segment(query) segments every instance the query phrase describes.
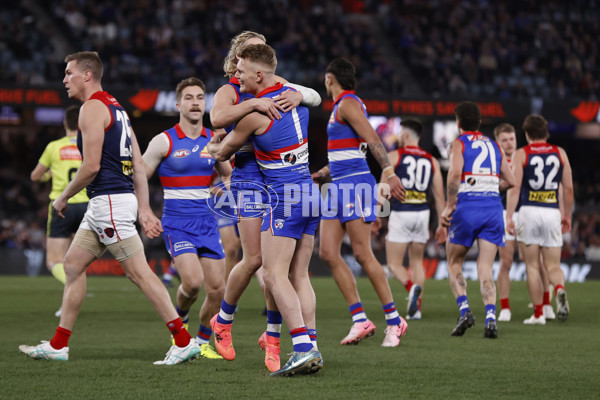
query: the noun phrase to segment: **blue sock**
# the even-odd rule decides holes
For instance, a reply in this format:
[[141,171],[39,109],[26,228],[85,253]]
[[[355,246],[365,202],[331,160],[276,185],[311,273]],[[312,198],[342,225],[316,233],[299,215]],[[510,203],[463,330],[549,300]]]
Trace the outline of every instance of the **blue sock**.
[[496,321],[496,317],[495,312],[496,314],[496,308],[495,304],[490,304],[485,306],[486,318],[485,322],[486,326],[487,326],[489,322],[494,322]]
[[466,295],[462,295],[457,298],[456,301],[460,311],[460,317],[462,317],[470,310],[468,302],[467,297]]
[[185,310],[181,310],[178,306],[176,306],[176,310],[183,323],[188,323],[189,321],[189,309]]
[[279,311],[275,311],[267,310],[267,327],[266,334],[269,336],[280,338],[281,327],[283,319],[281,314]]
[[236,305],[230,305],[224,300],[222,300],[220,311],[217,318],[217,322],[221,324],[232,324],[236,307]]
[[397,310],[394,302],[385,305],[383,305],[384,314],[385,312],[386,324],[389,326],[400,325],[400,322],[401,323],[399,314]]
[[317,330],[315,329],[307,329],[308,334],[314,346],[316,347],[317,343]]
[[305,327],[301,327],[290,331],[290,335],[292,336],[293,346],[293,352],[307,352],[313,349],[313,345],[311,341],[306,328]]
[[200,324],[199,327],[197,335],[197,341],[199,345],[206,344],[204,343],[209,343],[210,339],[211,336],[213,332],[211,328],[203,326],[204,325]]
[[367,320],[366,313],[365,314],[361,301],[356,303],[349,306],[349,310],[351,314],[353,322],[353,323],[362,322],[366,321]]

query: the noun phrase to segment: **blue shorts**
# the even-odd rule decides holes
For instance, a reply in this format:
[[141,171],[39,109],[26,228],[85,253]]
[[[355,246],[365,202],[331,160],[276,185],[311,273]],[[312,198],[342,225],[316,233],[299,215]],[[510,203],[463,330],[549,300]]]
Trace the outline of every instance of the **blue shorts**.
[[503,208],[500,201],[459,201],[451,220],[449,231],[449,240],[451,243],[458,244],[468,247],[472,246],[475,239],[480,238],[502,247],[505,247],[505,231],[503,215]]
[[268,196],[266,188],[261,178],[260,182],[248,181],[231,181],[231,191],[235,204],[234,214],[237,220],[241,218],[262,218],[268,207],[265,203]]
[[320,220],[320,210],[321,200],[320,193],[316,185],[311,182],[305,185],[301,196],[298,196],[298,200],[287,201],[283,192],[277,194],[277,196],[272,197],[273,201],[270,209],[263,219],[261,231],[265,231],[270,229],[273,236],[282,236],[297,239],[301,239],[303,234],[314,235]]
[[371,173],[364,173],[335,180],[329,184],[325,201],[325,206],[322,213],[322,218],[328,220],[339,219],[341,223],[361,218],[366,222],[372,222],[376,220],[377,190],[377,184],[374,177]]
[[217,226],[219,229],[228,226],[236,225],[237,221],[235,217],[235,209],[226,205],[221,206],[219,211],[216,215],[217,221]]
[[167,250],[173,259],[179,255],[185,253],[193,253],[201,257],[216,259],[223,259],[225,256],[218,229],[212,216],[208,216],[195,218],[177,218],[171,217],[165,218],[163,215],[162,222],[164,231],[163,235]]

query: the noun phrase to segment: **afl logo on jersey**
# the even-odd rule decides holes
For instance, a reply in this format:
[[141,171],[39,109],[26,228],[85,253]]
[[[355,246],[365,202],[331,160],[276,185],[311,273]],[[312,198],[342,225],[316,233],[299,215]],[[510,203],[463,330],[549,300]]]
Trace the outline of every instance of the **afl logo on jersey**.
[[172,154],[172,157],[177,158],[182,158],[187,156],[191,154],[190,150],[186,149],[180,149],[182,150],[178,150]]
[[284,162],[294,165],[296,163],[297,159],[296,155],[293,153],[287,153],[289,154],[285,154],[283,157]]

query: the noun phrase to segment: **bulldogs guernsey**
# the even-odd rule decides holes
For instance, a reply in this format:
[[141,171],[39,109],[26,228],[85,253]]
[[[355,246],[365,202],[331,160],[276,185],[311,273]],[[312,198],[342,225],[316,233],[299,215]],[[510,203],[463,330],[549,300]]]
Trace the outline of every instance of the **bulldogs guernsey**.
[[499,191],[499,177],[502,158],[502,153],[496,142],[479,132],[465,132],[456,139],[462,144],[464,163],[458,197],[458,202],[473,200],[494,202],[501,205],[501,201]]
[[[132,161],[131,130],[131,123],[126,112],[113,96],[104,91],[98,91],[89,98],[98,100],[107,106],[111,116],[111,122],[105,130],[105,135],[102,149],[101,164],[98,173],[94,179],[87,187],[87,194],[90,199],[99,195],[125,193],[134,193]],[[78,128],[77,141],[77,147],[83,156],[83,144],[81,132]]]
[[[262,176],[254,154],[254,149],[251,141],[249,139],[248,143],[238,150],[235,154],[234,168],[232,174],[232,183],[242,181],[250,181],[260,183],[262,183]],[[238,78],[232,77],[228,83],[236,91],[237,99],[235,104],[239,104],[248,99],[255,97],[251,94],[241,92]],[[231,132],[234,128],[235,124],[225,129],[227,133]]]
[[526,160],[524,164],[523,177],[521,189],[519,206],[533,206],[553,208],[559,208],[558,197],[558,192],[559,184],[562,180],[563,168],[563,164],[558,147],[546,142],[541,143],[533,143],[524,147],[526,156]]
[[394,198],[392,200],[392,211],[420,211],[429,209],[427,201],[427,194],[431,186],[434,172],[434,167],[431,154],[416,146],[406,146],[396,150],[399,156],[397,164],[395,166],[395,173],[400,179],[402,184],[406,191],[406,200],[400,201]]
[[329,120],[327,128],[328,140],[328,158],[331,177],[334,181],[338,179],[350,176],[370,173],[366,158],[366,154],[367,144],[357,133],[351,126],[338,120],[337,115],[339,104],[344,98],[352,98],[359,102],[366,117],[367,116],[366,107],[359,97],[356,96],[354,91],[343,91],[334,102],[334,107]]
[[168,137],[170,144],[169,150],[157,169],[164,192],[164,198],[163,217],[204,217],[212,214],[209,204],[211,197],[210,187],[215,160],[207,151],[206,146],[214,134],[211,130],[204,128],[200,136],[195,139],[188,138],[178,125],[164,132]]

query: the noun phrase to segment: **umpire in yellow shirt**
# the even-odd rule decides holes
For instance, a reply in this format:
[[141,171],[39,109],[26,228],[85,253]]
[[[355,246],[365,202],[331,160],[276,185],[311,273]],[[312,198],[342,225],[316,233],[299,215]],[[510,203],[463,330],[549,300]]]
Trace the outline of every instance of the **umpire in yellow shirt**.
[[[66,133],[66,137],[50,142],[46,147],[35,168],[31,173],[31,180],[45,182],[52,179],[52,188],[49,196],[50,200],[47,225],[46,262],[47,267],[54,277],[65,285],[65,274],[63,264],[63,259],[71,243],[74,234],[77,230],[87,208],[88,198],[85,189],[68,200],[69,206],[64,214],[66,218],[62,219],[52,207],[52,202],[61,194],[77,171],[82,162],[82,157],[76,145],[79,110],[79,106],[71,106],[66,109],[63,122]],[[58,318],[61,314],[61,308],[55,314]]]

